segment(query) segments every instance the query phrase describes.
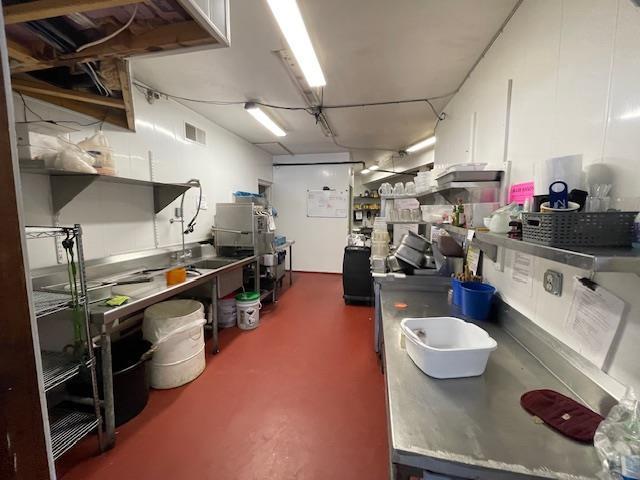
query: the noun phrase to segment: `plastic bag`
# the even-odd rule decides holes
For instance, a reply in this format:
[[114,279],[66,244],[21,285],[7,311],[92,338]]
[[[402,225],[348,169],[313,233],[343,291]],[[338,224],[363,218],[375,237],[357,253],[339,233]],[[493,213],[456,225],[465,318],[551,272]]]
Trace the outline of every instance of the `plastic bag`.
[[53,168],[60,170],[94,174],[98,172],[91,165],[93,161],[92,157],[87,153],[78,147],[72,144],[66,143],[58,153],[53,164]]
[[594,437],[594,445],[603,464],[603,468],[598,477],[604,480],[640,480],[640,405],[632,390],[628,389],[625,395],[617,405],[613,407],[605,419],[599,426]]

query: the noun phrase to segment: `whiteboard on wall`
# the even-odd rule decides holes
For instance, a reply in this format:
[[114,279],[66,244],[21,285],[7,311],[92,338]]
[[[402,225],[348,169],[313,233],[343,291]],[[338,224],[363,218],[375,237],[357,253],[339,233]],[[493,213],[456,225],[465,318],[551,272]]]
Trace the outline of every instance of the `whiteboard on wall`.
[[343,218],[347,217],[348,211],[349,192],[346,190],[341,191],[337,190],[307,190],[307,217]]

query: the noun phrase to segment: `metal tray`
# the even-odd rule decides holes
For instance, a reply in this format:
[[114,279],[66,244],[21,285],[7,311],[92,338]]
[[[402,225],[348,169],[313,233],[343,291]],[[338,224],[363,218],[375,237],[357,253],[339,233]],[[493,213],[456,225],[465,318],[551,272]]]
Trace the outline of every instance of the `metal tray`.
[[488,181],[493,181],[500,180],[502,173],[500,170],[471,170],[469,171],[458,171],[450,172],[436,179],[437,183],[441,185],[453,182],[465,182]]

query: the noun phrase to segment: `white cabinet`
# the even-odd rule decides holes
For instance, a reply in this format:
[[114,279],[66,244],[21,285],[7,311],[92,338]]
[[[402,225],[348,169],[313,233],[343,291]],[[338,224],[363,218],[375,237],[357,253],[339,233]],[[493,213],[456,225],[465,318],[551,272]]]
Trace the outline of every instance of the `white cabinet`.
[[179,2],[196,21],[220,43],[220,47],[230,46],[230,25],[229,0],[179,0]]

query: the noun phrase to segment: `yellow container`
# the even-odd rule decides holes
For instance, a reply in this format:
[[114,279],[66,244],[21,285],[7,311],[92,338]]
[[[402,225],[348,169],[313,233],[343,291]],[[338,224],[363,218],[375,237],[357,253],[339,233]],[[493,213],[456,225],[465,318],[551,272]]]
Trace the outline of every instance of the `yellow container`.
[[186,280],[187,273],[185,268],[178,268],[165,272],[167,286],[170,286],[182,283]]

